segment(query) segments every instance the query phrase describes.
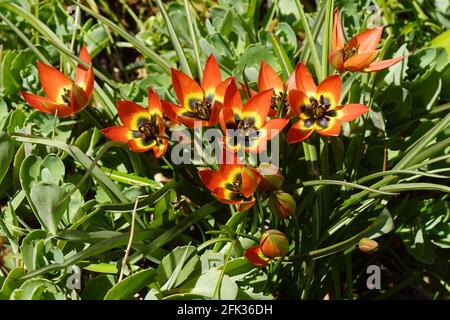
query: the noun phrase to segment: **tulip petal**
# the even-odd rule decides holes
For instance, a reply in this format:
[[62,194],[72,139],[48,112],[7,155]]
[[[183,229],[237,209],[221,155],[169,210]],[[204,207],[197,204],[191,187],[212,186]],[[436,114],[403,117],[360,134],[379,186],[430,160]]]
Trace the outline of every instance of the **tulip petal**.
[[219,122],[219,118],[220,112],[222,108],[222,104],[219,102],[213,102],[211,109],[210,120],[209,118],[208,126],[214,126]]
[[198,171],[199,176],[203,184],[211,191],[213,191],[223,185],[224,179],[222,175],[219,171],[217,171],[210,169],[203,169]]
[[348,48],[357,48],[359,53],[365,53],[376,49],[380,41],[383,30],[383,26],[375,28],[366,30],[359,33],[348,41]]
[[246,249],[244,253],[244,257],[252,264],[255,266],[259,267],[263,267],[267,265],[271,260],[271,258],[265,256],[262,252],[261,248],[257,245],[258,246],[253,246]]
[[216,87],[215,91],[214,100],[223,104],[225,93],[227,89],[231,82],[234,82],[235,78],[234,77],[230,77],[223,81]]
[[287,125],[288,121],[287,119],[280,118],[278,119],[272,119],[268,121],[260,131],[261,135],[267,140],[271,140],[274,137],[281,133],[281,132],[285,127]]
[[371,63],[370,63],[368,67],[364,69],[365,72],[369,72],[378,71],[389,67],[395,64],[404,59],[404,57],[402,56],[394,58],[385,60],[375,61]]
[[260,181],[260,176],[259,172],[252,168],[248,166],[242,166],[241,175],[242,179],[241,192],[243,196],[247,198],[251,196],[256,190]]
[[208,58],[205,66],[201,85],[207,97],[212,97],[211,101],[215,99],[215,94],[216,88],[222,81],[222,79],[219,66],[213,54],[211,54]]
[[48,98],[36,95],[26,92],[21,92],[21,94],[26,101],[33,107],[38,110],[45,113],[51,114],[55,114],[58,109],[58,116],[62,116],[62,117],[74,114],[73,113],[73,109],[65,104],[59,105],[54,102]]
[[292,126],[288,131],[286,137],[287,142],[290,143],[294,143],[306,140],[313,132],[314,130],[314,126],[312,125],[306,127],[304,120],[300,120]]
[[332,50],[333,52],[337,50],[342,49],[344,46],[344,37],[341,22],[339,11],[340,10],[336,7],[334,11],[334,19],[332,35]]
[[129,148],[134,151],[137,152],[144,152],[150,150],[156,144],[156,140],[148,137],[144,137],[142,138],[135,138],[128,141]]
[[330,52],[328,59],[332,66],[336,69],[341,73],[343,73],[344,69],[344,50],[342,49],[341,49],[334,51]]
[[127,143],[129,140],[133,138],[132,133],[127,126],[113,126],[111,127],[105,128],[100,131],[101,133],[110,139],[114,141]]
[[227,129],[235,129],[236,126],[235,117],[234,113],[232,108],[222,108],[222,110],[220,114],[219,119],[222,130],[222,131],[226,133]]
[[222,187],[226,187],[234,184],[241,180],[242,183],[242,175],[241,177],[242,165],[240,164],[230,164],[226,163],[220,165],[220,172],[223,178],[223,182]]
[[338,75],[334,75],[328,77],[322,81],[319,85],[317,89],[316,97],[318,98],[322,95],[329,100],[330,104],[330,110],[334,109],[338,104],[340,99],[342,82]]
[[213,190],[211,194],[218,200],[223,203],[228,204],[239,204],[241,201],[241,197],[238,193],[225,188],[220,187]]
[[237,210],[239,213],[244,212],[248,210],[255,204],[256,200],[253,196],[250,200],[240,202],[237,206]]
[[167,139],[158,139],[158,141],[159,143],[154,146],[153,147],[153,151],[156,158],[160,158],[161,157],[165,154],[168,149],[169,144]]
[[364,53],[360,54],[356,54],[347,59],[344,63],[344,68],[351,71],[356,72],[361,72],[369,66],[376,58],[379,53],[380,50],[373,50],[375,51],[371,51]]
[[235,116],[240,116],[241,110],[243,109],[242,100],[238,89],[235,82],[233,80],[229,85],[225,92],[223,107],[223,109],[232,109]]
[[164,113],[170,120],[174,122],[178,122],[178,114],[182,114],[185,110],[176,105],[173,104],[167,101],[161,100],[161,105]]
[[249,99],[243,108],[241,118],[243,119],[249,117],[254,118],[255,122],[255,127],[260,128],[264,125],[270,108],[272,97],[272,88],[263,92],[257,94]]
[[347,104],[345,105],[337,108],[337,112],[336,117],[340,122],[346,122],[351,121],[357,118],[361,115],[368,111],[369,109],[366,105],[358,104]]
[[37,66],[39,77],[41,83],[45,93],[49,99],[53,100],[56,104],[64,104],[63,96],[65,95],[65,90],[70,91],[73,82],[65,75],[58,70],[50,66],[39,61],[37,61]]
[[295,77],[296,73],[295,71],[291,73],[291,74],[286,81],[286,91],[289,92],[291,90],[297,89],[296,85],[296,81]]
[[151,86],[149,86],[148,89],[148,113],[151,115],[155,114],[162,118],[163,118],[163,114],[162,109],[161,102],[157,94]]
[[185,74],[177,70],[172,68],[171,71],[172,81],[174,90],[180,103],[184,109],[193,111],[192,104],[204,98],[204,93],[202,89],[195,81]]
[[320,134],[326,136],[338,136],[340,132],[341,126],[341,124],[339,120],[334,117],[330,117],[326,127],[321,127],[323,126],[318,124],[319,120],[315,122],[314,127],[315,131]]
[[261,92],[271,89],[277,94],[284,91],[284,86],[282,80],[271,66],[267,64],[265,60],[262,60],[259,72],[258,79],[258,91]]
[[89,101],[92,94],[93,89],[94,81],[93,69],[91,59],[86,47],[84,43],[79,54],[79,59],[92,66],[88,68],[83,67],[81,64],[78,64],[75,74],[74,83],[83,89],[86,93]]
[[295,73],[296,73],[295,77],[296,83],[296,89],[303,92],[308,96],[314,96],[316,92],[317,88],[313,78],[306,66],[302,63],[299,63],[299,64],[296,69]]
[[309,99],[304,92],[297,90],[290,90],[288,93],[288,101],[289,105],[294,112],[298,115],[301,116],[303,106],[308,105],[310,104]]
[[139,121],[143,119],[148,120],[151,118],[147,110],[139,105],[131,101],[125,100],[118,100],[117,103],[117,109],[119,117],[123,124],[128,127],[132,130],[138,130],[139,126]]
[[89,101],[88,97],[86,95],[85,91],[81,88],[75,84],[73,84],[71,88],[71,100],[70,105],[73,110],[73,113],[77,113],[81,111],[88,105]]

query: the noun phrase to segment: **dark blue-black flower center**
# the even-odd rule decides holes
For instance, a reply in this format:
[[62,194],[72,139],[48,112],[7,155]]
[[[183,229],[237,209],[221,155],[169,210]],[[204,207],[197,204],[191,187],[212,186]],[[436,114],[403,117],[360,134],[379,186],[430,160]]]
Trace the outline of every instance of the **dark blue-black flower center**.
[[192,110],[185,113],[184,115],[190,117],[208,121],[210,118],[212,110],[212,106],[214,99],[212,96],[205,96],[204,98],[200,100],[196,99],[194,101],[194,99],[190,101],[190,106]]
[[286,110],[289,106],[289,104],[283,92],[280,92],[276,93],[275,90],[272,96],[270,109],[271,108],[273,110],[277,110],[280,108],[284,107],[285,109]]
[[133,137],[136,138],[142,138],[144,144],[148,145],[152,143],[157,139],[160,133],[159,131],[160,131],[157,120],[157,116],[153,115],[149,118],[151,119],[146,118],[142,118],[138,119],[138,129],[133,131]]
[[242,200],[247,201],[251,200],[251,197],[245,197],[242,193],[242,176],[241,174],[237,174],[234,178],[232,183],[227,183],[224,187],[232,192],[230,196],[231,196],[232,200],[237,200],[235,201]]
[[336,110],[330,110],[331,105],[329,100],[322,95],[320,95],[319,101],[314,97],[309,97],[309,105],[304,105],[301,110],[302,113],[305,117],[305,126],[309,127],[316,123],[323,128],[327,127],[331,117],[336,117]]

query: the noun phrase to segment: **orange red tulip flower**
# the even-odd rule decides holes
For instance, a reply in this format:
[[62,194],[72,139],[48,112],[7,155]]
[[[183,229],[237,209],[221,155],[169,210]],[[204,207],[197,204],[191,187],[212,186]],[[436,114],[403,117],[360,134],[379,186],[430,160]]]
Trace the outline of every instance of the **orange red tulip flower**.
[[74,81],[58,70],[37,60],[37,67],[40,82],[47,97],[35,95],[27,92],[21,92],[24,99],[33,107],[43,112],[56,115],[62,117],[67,117],[75,114],[83,110],[88,104],[91,98],[93,90],[94,82],[93,68],[91,64],[91,59],[84,44],[78,57],[91,67],[86,68],[79,64],[76,69]]
[[181,123],[190,128],[194,128],[194,122],[198,122],[203,126],[213,126],[217,124],[221,107],[226,89],[232,78],[222,81],[219,67],[212,53],[206,63],[201,83],[201,86],[193,79],[187,75],[175,69],[171,69],[171,73],[174,91],[181,105],[178,106],[166,101],[162,101],[162,106],[166,114],[172,121]]
[[291,107],[299,119],[289,130],[286,136],[287,141],[290,143],[300,142],[306,139],[315,131],[319,134],[326,136],[335,136],[339,135],[341,127],[341,123],[353,120],[362,114],[368,111],[368,107],[361,104],[347,104],[343,106],[339,106],[342,82],[338,75],[334,75],[329,77],[324,80],[317,86],[305,65],[302,62],[297,69],[296,80],[297,89],[289,91],[288,100]]
[[161,157],[168,150],[168,140],[165,136],[165,127],[160,99],[152,88],[148,87],[148,108],[145,108],[131,101],[123,100],[117,102],[117,108],[119,117],[124,125],[105,128],[100,132],[113,141],[127,143],[130,149],[137,152],[144,152],[152,149],[157,158]]
[[[291,75],[284,84],[280,77],[272,67],[264,60],[262,60],[259,71],[258,78],[258,92],[262,92],[268,90],[272,90],[272,97],[270,109],[268,115],[272,117],[278,116],[279,112],[278,108],[281,107],[287,106],[287,100],[285,96],[285,91],[291,90],[295,84],[295,73],[291,74]],[[250,96],[254,96],[257,92],[250,89]],[[245,86],[241,84],[241,88],[243,89],[244,93],[247,93]]]
[[235,83],[231,82],[226,91],[224,101],[223,107],[220,118],[220,122],[222,129],[226,134],[225,139],[225,144],[228,149],[235,151],[241,149],[251,152],[260,152],[264,150],[268,140],[270,140],[284,129],[288,121],[287,119],[276,119],[266,120],[270,109],[273,92],[273,88],[256,94],[243,105],[240,93]]
[[349,40],[347,44],[344,43],[344,37],[338,8],[336,8],[334,12],[334,20],[332,36],[332,51],[329,55],[329,62],[341,73],[345,70],[356,72],[367,72],[378,71],[389,67],[402,60],[404,57],[402,56],[387,60],[375,61],[380,51],[377,47],[380,41],[383,30],[383,26],[366,30],[359,33]]
[[256,169],[249,166],[235,163],[231,164],[226,163],[219,166],[219,172],[211,169],[203,169],[199,171],[200,178],[204,185],[211,191],[213,196],[222,203],[236,205],[239,212],[245,211],[252,207],[255,202],[254,192],[255,192],[260,181],[260,176]]

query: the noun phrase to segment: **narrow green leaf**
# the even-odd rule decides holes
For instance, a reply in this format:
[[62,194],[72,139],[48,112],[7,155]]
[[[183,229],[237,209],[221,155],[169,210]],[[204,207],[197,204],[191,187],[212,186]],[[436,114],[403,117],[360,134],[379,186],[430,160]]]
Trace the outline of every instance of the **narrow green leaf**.
[[0,184],[8,171],[12,160],[14,155],[14,147],[13,142],[9,135],[5,133],[0,131]]
[[72,1],[74,5],[78,6],[84,11],[98,20],[118,34],[130,43],[139,51],[146,57],[153,61],[162,68],[165,72],[170,73],[170,65],[155,52],[146,46],[145,44],[135,37],[131,35],[115,23],[108,19],[85,6],[76,1]]
[[283,70],[283,72],[285,75],[287,79],[294,70],[294,67],[293,67],[289,58],[286,52],[280,44],[277,38],[274,34],[270,34],[270,39],[276,56]]
[[175,238],[184,231],[197,222],[202,219],[223,207],[223,204],[219,203],[215,201],[207,204],[197,210],[193,213],[186,217],[176,225],[155,239],[149,244],[144,246],[135,252],[129,259],[130,263],[134,264],[146,255],[152,253],[156,249],[161,247],[167,243]]
[[144,270],[127,277],[121,282],[120,282],[108,291],[103,300],[124,300],[132,298],[134,294],[138,292],[155,281],[157,274],[155,270],[151,268]]
[[188,75],[192,78],[192,74],[187,60],[183,49],[174,28],[169,16],[161,0],[157,0],[157,3],[165,22],[169,35],[169,37],[176,52],[180,63],[181,71]]

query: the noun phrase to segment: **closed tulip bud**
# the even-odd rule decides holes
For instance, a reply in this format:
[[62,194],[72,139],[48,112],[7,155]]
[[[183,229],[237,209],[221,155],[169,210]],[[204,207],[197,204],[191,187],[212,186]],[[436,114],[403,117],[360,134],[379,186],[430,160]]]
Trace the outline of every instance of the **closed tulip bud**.
[[375,241],[371,239],[367,238],[362,238],[359,242],[358,247],[359,245],[359,249],[363,252],[368,253],[372,252],[377,249],[378,245],[379,244]]
[[273,190],[281,188],[281,186],[284,180],[284,176],[283,176],[279,167],[269,163],[261,163],[258,168],[261,178],[260,186],[262,190],[268,193]]
[[285,234],[277,230],[267,230],[262,236],[260,240],[260,247],[263,254],[268,257],[273,258],[283,256],[287,254],[289,250],[289,244],[288,240],[285,235]]
[[270,195],[269,201],[268,203],[269,207],[272,212],[277,214],[281,219],[285,219],[294,214],[296,210],[296,203],[294,199],[290,194],[285,192],[281,190],[274,190]]

